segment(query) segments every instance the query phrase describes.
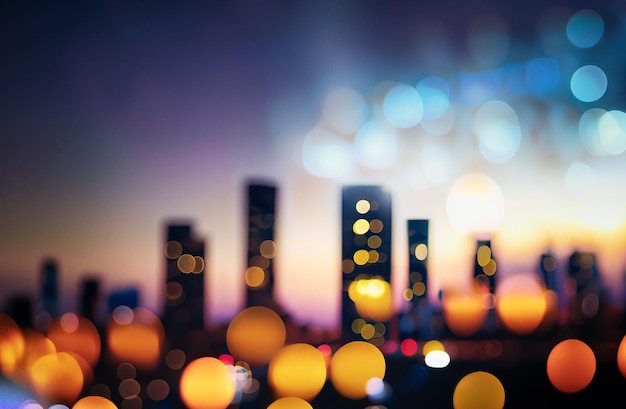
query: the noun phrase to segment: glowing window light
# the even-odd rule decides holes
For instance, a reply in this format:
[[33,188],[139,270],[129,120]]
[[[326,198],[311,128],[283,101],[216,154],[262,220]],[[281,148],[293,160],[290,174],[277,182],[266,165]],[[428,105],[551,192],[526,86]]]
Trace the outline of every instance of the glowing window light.
[[477,250],[476,254],[478,266],[484,267],[491,259],[491,250],[489,246],[485,245],[481,245]]
[[497,264],[494,259],[489,259],[487,263],[483,266],[482,265],[482,269],[485,275],[490,276],[494,275],[496,272],[497,268]]
[[379,261],[380,257],[380,255],[378,251],[374,250],[370,250],[369,252],[368,250],[368,262],[371,263],[376,263]]
[[389,167],[395,162],[399,151],[398,138],[394,129],[383,122],[377,121],[373,121],[365,124],[359,128],[354,140],[354,151],[357,161],[366,167],[373,169],[381,169]]
[[619,110],[612,110],[602,114],[598,121],[598,133],[601,146],[607,154],[614,155],[619,155],[626,151],[626,113]]
[[353,224],[352,229],[354,233],[358,235],[362,235],[368,232],[370,228],[370,222],[365,219],[357,219]]
[[499,379],[491,373],[483,371],[475,371],[464,376],[456,385],[453,394],[453,405],[454,409],[471,409],[475,408],[488,409],[503,409],[505,401],[505,391],[503,386]]
[[558,390],[565,393],[573,393],[578,392],[587,387],[594,377],[596,369],[596,359],[592,349],[585,343],[577,339],[570,338],[560,342],[553,347],[548,356],[546,365],[546,369],[548,377],[553,386]]
[[414,251],[413,253],[415,258],[420,261],[424,261],[427,257],[428,253],[428,248],[426,244],[425,243],[421,243],[416,246]]
[[525,79],[529,90],[535,95],[540,96],[544,96],[554,91],[558,84],[560,77],[560,68],[556,60],[549,58],[537,58],[527,62],[526,69]]
[[594,170],[589,165],[579,162],[575,162],[568,167],[564,177],[565,186],[568,192],[573,196],[582,198],[588,196],[592,192],[596,182],[596,176]]
[[339,87],[334,89],[327,95],[322,107],[322,117],[325,122],[338,132],[345,135],[352,134],[364,123],[367,116],[368,109],[368,105],[366,100],[361,93],[349,87]]
[[376,333],[375,329],[373,325],[368,323],[362,326],[360,331],[360,335],[361,335],[363,339],[368,340],[372,339]]
[[367,264],[370,258],[369,253],[368,251],[364,249],[359,249],[361,250],[358,250],[354,253],[353,258],[355,264],[361,266]]
[[414,284],[412,288],[413,293],[417,296],[421,296],[425,294],[426,290],[426,287],[424,283],[422,282],[418,282]]
[[361,329],[362,329],[365,324],[366,326],[366,321],[361,318],[356,318],[351,324],[351,328],[353,332],[353,333],[357,334],[361,333]]
[[579,100],[583,102],[594,102],[600,99],[606,92],[608,85],[607,77],[603,70],[599,67],[594,65],[588,65],[578,68],[571,77],[570,84],[570,88],[573,95]]
[[370,229],[373,233],[377,234],[381,232],[383,230],[384,226],[383,222],[379,219],[373,219],[370,223]]
[[183,273],[187,274],[192,272],[196,267],[196,262],[195,257],[189,254],[182,254],[177,260],[177,266],[179,270]]
[[364,214],[370,211],[371,207],[371,205],[369,201],[364,199],[360,199],[356,204],[355,207],[356,211],[361,214]]
[[434,368],[442,368],[447,367],[450,362],[450,357],[448,353],[442,350],[432,350],[425,355],[424,360],[425,364],[429,367]]
[[408,288],[406,289],[404,289],[402,295],[404,300],[407,301],[411,301],[413,297],[414,293],[413,293],[412,289]]
[[177,259],[182,253],[183,249],[181,243],[177,241],[169,241],[165,244],[164,251],[165,254],[168,259]]
[[509,50],[510,42],[510,36],[508,30],[508,26],[504,20],[498,17],[492,16],[485,16],[474,20],[471,24],[467,35],[468,49],[473,59],[480,67],[487,68],[492,68],[497,66],[503,62]]
[[260,248],[259,250],[261,255],[267,259],[271,259],[275,257],[277,249],[277,247],[276,243],[272,240],[265,240],[260,244]]
[[244,275],[244,280],[247,286],[251,288],[257,288],[262,287],[265,282],[267,277],[265,271],[261,268],[256,266],[252,266],[247,269]]
[[392,88],[385,96],[383,103],[383,112],[387,120],[393,125],[399,128],[409,128],[418,124],[422,118],[424,113],[424,103],[420,94],[415,88],[405,84]]
[[518,115],[512,107],[503,101],[493,100],[483,104],[479,109],[474,120],[473,129],[479,140],[479,148],[480,152],[484,158],[493,163],[503,163],[511,159],[517,151],[521,143],[521,130]]
[[378,236],[376,235],[372,235],[374,236],[369,237],[367,241],[367,244],[370,248],[375,249],[381,246],[382,243],[382,239]]
[[318,127],[310,131],[306,136],[303,142],[302,149],[302,162],[306,170],[312,175],[324,178],[336,178],[347,174],[353,169],[353,161],[352,146],[347,140],[324,129]]
[[584,9],[576,12],[569,18],[566,28],[566,35],[572,44],[580,48],[588,48],[597,44],[601,39],[604,33],[604,22],[601,16],[596,11],[588,9]]

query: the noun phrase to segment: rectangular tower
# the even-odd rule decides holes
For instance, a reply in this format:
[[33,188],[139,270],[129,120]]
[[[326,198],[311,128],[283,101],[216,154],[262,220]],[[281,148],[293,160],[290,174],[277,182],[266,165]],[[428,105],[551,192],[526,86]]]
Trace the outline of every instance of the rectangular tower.
[[424,219],[412,219],[407,221],[408,255],[409,266],[408,286],[403,293],[403,298],[407,302],[406,309],[401,315],[399,325],[400,335],[401,339],[412,338],[428,338],[430,334],[430,323],[429,314],[430,310],[428,300],[428,277],[427,264],[429,249],[428,245],[429,227],[429,221]]
[[172,224],[167,226],[165,247],[166,267],[165,304],[163,322],[166,332],[170,334],[184,334],[194,330],[203,330],[205,326],[204,317],[205,244],[203,240],[195,239],[190,224]]
[[[392,219],[391,194],[380,186],[356,185],[342,187],[342,214],[341,218],[342,250],[342,297],[341,314],[342,331],[347,339],[366,339],[376,343],[384,342],[387,323],[393,310],[390,284],[391,278]],[[357,281],[363,285],[356,287]]]
[[247,187],[247,205],[246,209],[247,221],[247,245],[246,268],[244,279],[246,287],[246,306],[266,306],[272,308],[276,308],[274,297],[274,259],[276,252],[275,232],[276,220],[276,197],[277,191],[276,187],[269,184],[263,184],[249,183]]

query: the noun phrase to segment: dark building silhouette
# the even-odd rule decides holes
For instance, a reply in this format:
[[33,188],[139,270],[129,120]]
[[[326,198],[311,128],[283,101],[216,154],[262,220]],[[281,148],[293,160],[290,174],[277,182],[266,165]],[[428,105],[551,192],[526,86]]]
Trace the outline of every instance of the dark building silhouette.
[[56,317],[59,313],[59,309],[58,270],[57,262],[53,259],[46,259],[43,263],[40,278],[40,312],[49,314],[50,317]]
[[595,253],[576,250],[568,257],[567,274],[565,289],[569,299],[569,321],[572,325],[583,329],[583,331],[593,332],[599,320],[596,319],[602,306],[602,291],[599,272]]
[[10,297],[7,302],[5,308],[8,314],[20,328],[34,328],[33,315],[33,300],[29,295],[23,294],[15,294]]
[[260,305],[277,308],[274,298],[274,259],[276,252],[275,232],[276,220],[276,206],[277,188],[269,184],[249,183],[247,187],[247,205],[245,209],[247,220],[247,247],[246,268],[244,279],[246,290],[246,307]]
[[163,319],[164,328],[169,334],[184,335],[193,330],[204,330],[205,326],[204,314],[205,250],[205,242],[194,237],[191,226],[187,224],[169,224],[166,229],[166,241],[164,250],[166,263],[165,282],[165,303]]
[[540,275],[543,281],[546,290],[550,290],[557,291],[557,277],[558,261],[555,255],[551,251],[547,251],[540,256],[539,269]]
[[[341,322],[344,338],[351,339],[364,339],[360,330],[362,323],[368,322],[367,318],[358,313],[354,300],[350,297],[350,287],[353,282],[363,279],[370,279],[377,278],[391,283],[392,214],[391,194],[380,186],[355,185],[342,187],[342,196],[341,231],[342,237],[342,289]],[[387,323],[379,323],[373,322],[376,332],[371,339],[375,342],[383,340],[387,329]]]
[[87,277],[82,280],[79,299],[80,305],[80,315],[95,323],[100,321],[99,313],[100,295],[100,283],[98,279],[94,277]]
[[431,338],[432,334],[430,330],[430,308],[428,300],[428,275],[427,262],[429,249],[428,245],[429,221],[424,219],[407,220],[408,252],[408,266],[409,270],[408,282],[408,286],[403,293],[403,297],[406,302],[406,309],[400,314],[399,327],[400,338],[403,339],[411,337]]
[[126,288],[113,291],[108,295],[107,304],[107,311],[110,315],[117,307],[121,306],[125,306],[133,309],[139,307],[139,290],[136,288]]
[[492,293],[495,293],[497,265],[493,253],[490,239],[478,239],[476,242],[476,250],[474,262],[474,269],[473,273],[474,279],[481,287]]

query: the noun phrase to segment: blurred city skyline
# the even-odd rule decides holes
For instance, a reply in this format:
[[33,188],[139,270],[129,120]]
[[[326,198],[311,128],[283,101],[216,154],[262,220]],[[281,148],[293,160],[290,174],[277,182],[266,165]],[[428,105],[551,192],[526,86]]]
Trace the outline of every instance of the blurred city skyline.
[[[336,325],[340,284],[340,186],[347,184],[380,184],[392,193],[395,242],[403,242],[406,219],[430,219],[432,232],[430,264],[435,289],[471,277],[475,236],[457,230],[446,206],[456,181],[469,174],[484,174],[496,183],[505,211],[492,236],[502,273],[534,272],[539,255],[549,247],[562,259],[578,247],[596,252],[605,283],[620,299],[623,286],[626,208],[623,103],[625,12],[622,2],[476,2],[427,4],[347,2],[331,6],[274,2],[262,6],[243,3],[177,6],[162,3],[150,9],[118,2],[69,8],[38,2],[4,6],[2,50],[9,60],[1,76],[3,153],[0,176],[3,192],[0,210],[0,298],[17,291],[33,292],[43,258],[57,258],[68,309],[75,309],[73,293],[84,274],[100,275],[105,290],[138,285],[144,305],[159,311],[162,266],[163,222],[176,219],[192,221],[209,254],[206,289],[211,320],[228,320],[242,307],[245,248],[243,185],[248,178],[270,180],[280,187],[278,240],[280,246],[276,262],[277,298],[299,319],[324,325]],[[443,105],[422,104],[422,117],[412,124],[383,111],[385,95],[400,84],[416,88],[425,104],[428,87]],[[350,123],[337,123],[337,115],[347,121],[385,123],[394,132],[373,150],[389,156],[375,156]],[[599,71],[586,72],[600,83],[571,89],[571,80],[579,67],[598,66],[609,82],[604,91]],[[396,248],[391,269],[401,283],[407,269],[402,245]],[[580,16],[594,32],[567,25],[576,11],[597,10]],[[332,106],[338,90],[356,105]],[[505,136],[493,142],[491,131]]]

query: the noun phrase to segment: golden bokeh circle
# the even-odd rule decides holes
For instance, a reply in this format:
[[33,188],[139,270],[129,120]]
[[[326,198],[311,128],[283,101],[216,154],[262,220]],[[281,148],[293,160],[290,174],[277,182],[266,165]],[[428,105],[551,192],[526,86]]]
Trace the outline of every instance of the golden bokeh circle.
[[271,359],[284,345],[286,338],[286,330],[284,322],[276,312],[269,308],[261,306],[252,306],[241,311],[232,319],[227,328],[226,337],[227,346],[231,355],[237,360],[241,360],[246,362],[251,365],[263,365],[268,364]]
[[218,359],[213,357],[203,357],[191,361],[184,369],[181,376],[179,384],[180,388],[180,395],[187,408],[192,409],[224,409],[228,407],[232,401],[236,391],[235,384],[226,365]]
[[453,405],[454,409],[503,409],[505,401],[505,391],[503,386],[499,379],[491,373],[483,371],[477,371],[465,375],[457,384],[453,393]]
[[331,358],[330,367],[330,379],[333,386],[338,393],[343,396],[350,399],[360,399],[367,396],[367,383],[374,378],[383,379],[386,371],[386,362],[384,356],[378,347],[366,341],[352,341],[345,344],[337,350]]
[[277,397],[297,397],[310,401],[317,396],[323,387],[327,375],[325,359],[321,351],[309,344],[305,343],[295,343],[284,347],[276,353],[269,363],[268,372],[268,381],[270,386]]

